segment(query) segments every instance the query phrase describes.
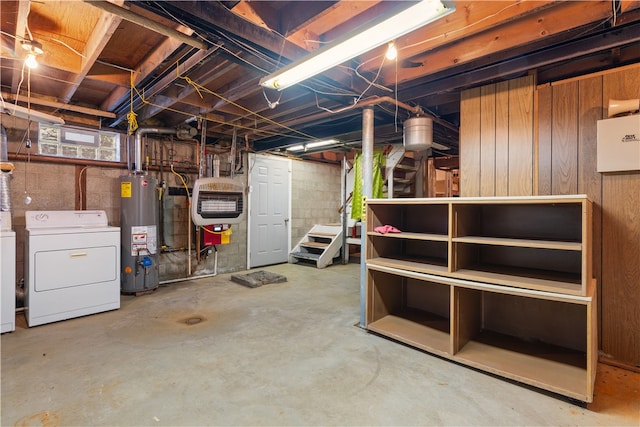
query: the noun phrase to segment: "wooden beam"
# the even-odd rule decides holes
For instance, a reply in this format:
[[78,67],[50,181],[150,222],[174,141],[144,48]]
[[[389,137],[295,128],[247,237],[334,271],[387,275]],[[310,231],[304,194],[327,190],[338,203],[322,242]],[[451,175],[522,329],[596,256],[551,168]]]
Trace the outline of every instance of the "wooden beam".
[[[422,64],[418,67],[401,69],[398,74],[398,81],[402,82],[418,78],[461,64],[482,58],[488,55],[526,45],[572,29],[608,18],[610,14],[610,4],[606,2],[593,2],[587,7],[581,2],[560,2],[552,8],[544,9],[519,19],[511,20],[488,31],[472,35],[465,39],[448,45],[446,49],[438,49],[412,57],[410,61]],[[384,84],[390,84],[395,83],[395,76],[384,79]]]
[[82,0],[85,2],[93,6],[121,17],[129,21],[166,36],[173,38],[193,47],[204,50],[208,48],[207,44],[188,35],[159,23],[150,19],[132,12],[128,9],[116,5],[110,2],[102,0]]
[[[554,3],[553,1],[514,1],[455,1],[456,10],[444,19],[437,20],[396,40],[395,44],[398,50],[398,61],[420,62],[416,57],[446,44],[465,39],[473,35],[487,31],[497,26],[548,7]],[[382,46],[362,56],[362,64],[360,68],[363,72],[371,72],[377,70],[387,47]]]
[[446,77],[442,79],[433,79],[431,74],[412,81],[410,86],[405,87],[399,94],[400,99],[413,99],[412,94],[419,90],[423,95],[461,89],[485,82],[492,79],[502,79],[540,67],[546,66],[561,61],[572,60],[601,51],[633,43],[640,43],[640,23],[626,26],[624,32],[616,31],[605,34],[598,34],[526,55],[524,54],[514,58],[505,60],[476,69],[457,72],[453,69],[447,70],[455,77]]
[[[133,72],[133,82],[135,86],[139,85],[145,79],[172,54],[182,45],[181,41],[171,38],[167,38],[158,46],[145,59]],[[127,76],[126,85],[114,89],[105,99],[100,106],[102,109],[110,111],[125,102],[130,92],[130,76]]]
[[[32,94],[29,100],[31,104],[41,105],[58,109],[99,117],[112,118],[116,117],[115,113],[91,108],[73,105],[47,99],[37,97]],[[4,92],[2,92],[2,97],[9,100],[14,101],[17,95]],[[28,103],[27,97],[20,95],[17,96],[19,102]]]
[[[285,34],[288,40],[302,47],[307,50],[315,50],[321,47],[320,41],[330,41],[326,35],[327,32],[335,28],[348,22],[379,4],[379,2],[367,0],[365,1],[354,0],[352,1],[340,1],[323,10],[321,13],[315,13],[312,18],[291,28],[287,28]],[[300,3],[300,7],[307,7],[306,3]]]
[[[60,98],[62,103],[68,103],[71,99],[92,67],[115,32],[123,18],[108,13],[102,13],[98,22],[87,41],[83,54],[80,71],[74,75],[72,82],[70,81],[67,89]],[[125,0],[119,0],[121,4]]]
[[[238,37],[263,48],[271,52],[273,59],[277,58],[282,64],[275,67],[265,68],[268,72],[275,71],[277,67],[281,67],[291,62],[304,58],[310,52],[285,39],[280,35],[253,24],[236,15],[219,2],[207,1],[174,1],[163,1],[164,6],[169,5],[182,13],[191,15],[188,19],[212,26],[223,32],[236,35]],[[333,69],[323,73],[324,77],[340,84],[348,82],[351,76],[344,73],[337,69]]]
[[[16,37],[14,50],[17,58],[22,54],[23,56],[22,41],[26,34],[27,20],[30,8],[30,1],[18,1],[18,8],[16,20]],[[11,85],[11,92],[16,93],[21,79],[21,67],[17,67],[13,69]]]
[[[183,76],[190,75],[191,72],[198,69],[204,72],[210,72],[210,70],[204,70],[200,67],[202,62],[219,49],[219,46],[214,46],[208,50],[197,52],[182,63],[176,63],[170,72],[160,80],[147,87],[144,88],[145,97],[149,99],[154,96],[158,95],[176,80],[178,73]],[[125,119],[130,106],[126,104],[126,108],[120,108],[117,114],[117,118],[110,126],[116,126]],[[139,122],[149,118],[153,115],[162,110],[162,108],[154,107],[149,107],[143,116],[139,117]],[[162,103],[162,107],[169,106],[180,100],[177,98],[172,101],[166,100]],[[139,109],[143,102],[136,96],[136,102],[132,109]],[[114,101],[110,95],[109,101]],[[192,92],[194,87],[189,86]],[[197,77],[190,76],[195,79]]]

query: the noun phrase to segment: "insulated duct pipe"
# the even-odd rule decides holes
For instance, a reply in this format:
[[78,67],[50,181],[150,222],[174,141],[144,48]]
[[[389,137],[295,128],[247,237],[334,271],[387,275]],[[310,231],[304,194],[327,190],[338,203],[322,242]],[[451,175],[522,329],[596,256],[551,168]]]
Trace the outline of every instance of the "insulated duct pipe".
[[[8,162],[8,140],[6,130],[4,126],[0,126],[1,132],[0,157],[0,215],[2,215],[2,219],[0,221],[0,229],[11,229],[11,214],[12,210],[10,190],[10,183],[11,173],[13,170],[13,164]],[[7,220],[4,219],[6,215]]]
[[1,133],[1,144],[0,159],[0,163],[4,163],[8,162],[8,140],[6,131],[5,127],[0,125]]

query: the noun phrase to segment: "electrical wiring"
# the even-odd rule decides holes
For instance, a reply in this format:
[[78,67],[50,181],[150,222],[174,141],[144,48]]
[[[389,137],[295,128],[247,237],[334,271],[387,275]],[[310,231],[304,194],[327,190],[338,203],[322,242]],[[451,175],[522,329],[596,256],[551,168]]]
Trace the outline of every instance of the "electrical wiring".
[[379,78],[386,58],[385,59],[384,55],[382,61],[378,69],[378,71],[373,81],[369,83],[369,84],[360,94],[354,101],[351,105],[341,108],[337,110],[333,110],[320,106],[318,100],[317,93],[316,96],[316,106],[320,109],[328,112],[332,114],[343,112],[356,107],[359,102],[366,92],[374,85],[375,81]]
[[[313,136],[286,126],[241,105],[195,82],[187,77],[183,77],[178,73],[178,77],[184,79],[188,84],[192,85],[202,99],[201,91],[211,94],[228,103],[235,106],[260,119],[277,126],[288,130],[305,138],[312,139],[318,139]],[[256,56],[268,62],[273,60],[266,55],[249,45],[223,33],[222,36],[252,53]],[[221,49],[260,71],[267,73],[269,72],[256,65],[251,63],[228,49],[222,45],[219,45]],[[157,2],[155,4],[173,19],[185,26],[189,26],[167,10]],[[209,43],[213,43],[198,32],[194,31],[195,34],[203,40]],[[257,129],[240,126],[238,127],[264,133],[266,131],[261,131]],[[269,106],[274,105],[264,94]],[[283,38],[283,42],[287,40],[281,34],[277,34]],[[279,134],[279,136],[291,136],[286,134]],[[280,98],[275,102],[279,103]],[[178,68],[175,69],[178,72]]]
[[[274,66],[274,70],[279,64],[279,59],[276,63],[272,58],[239,39],[233,37],[226,33],[221,33],[220,36],[226,39],[252,54],[258,58],[270,63]],[[269,74],[269,71],[252,63],[221,45],[220,48],[234,57],[248,65],[265,74]],[[324,92],[312,87],[302,84],[300,85],[311,91],[325,95],[342,96],[355,96],[353,92],[344,93],[328,92]],[[188,28],[187,24],[168,11],[160,4],[156,3],[166,14]],[[213,44],[210,40],[196,31],[193,33],[202,40],[207,42]],[[283,39],[283,47],[286,39],[283,35],[271,29],[269,30]],[[334,90],[342,90],[341,88],[321,82],[321,84],[328,86]],[[246,18],[242,17],[241,18],[246,20]]]
[[131,135],[138,129],[137,118],[136,120],[137,115],[133,109],[133,95],[135,86],[134,81],[134,73],[132,70],[130,73],[130,110],[127,114],[127,119],[129,127],[128,128],[128,134]]
[[54,38],[48,37],[44,37],[44,39],[47,39],[51,41],[56,42],[62,45],[70,50],[79,56],[85,59],[88,57],[86,56],[72,47],[66,43],[60,40]]
[[[288,137],[291,135],[287,134],[257,129],[250,127],[226,122],[209,117],[202,116],[198,115],[196,118],[223,125],[232,126],[236,126],[241,129],[248,130],[257,133],[265,134],[269,136],[277,136]],[[142,93],[136,88],[134,89],[139,98],[144,104],[148,105],[171,112],[184,115],[190,117],[194,117],[194,114],[191,112],[187,112],[164,106],[154,103],[146,99]]]
[[[26,64],[23,60],[21,69],[20,80],[18,84],[16,89],[16,93],[14,105],[18,106],[18,95],[20,92],[21,87],[24,80],[24,73],[26,65]],[[30,70],[28,73],[30,78]],[[29,96],[28,101],[30,101],[30,97]]]
[[80,209],[84,208],[83,207],[83,201],[82,176],[85,172],[87,170],[88,166],[84,166],[81,170],[78,175],[78,183],[77,181],[78,187],[79,201]]
[[[219,47],[221,49],[233,56],[239,60],[256,69],[266,74],[268,73],[268,71],[248,61],[237,54],[226,48],[224,45],[220,44]],[[154,2],[162,11],[177,22],[186,27],[191,28],[191,26],[181,20],[162,6],[161,2]],[[255,52],[259,52],[251,47],[239,41],[234,40],[224,33],[222,33],[219,35],[241,46],[246,50],[251,50]],[[199,38],[204,41],[210,44],[214,45],[218,44],[213,42],[198,32],[194,30],[194,34]]]
[[315,137],[282,124],[251,110],[222,95],[215,92],[195,82],[188,77],[182,76],[178,73],[178,67],[176,67],[177,77],[184,80],[193,87],[202,99],[201,91],[215,96],[231,105],[235,106],[250,114],[267,122],[288,130],[307,138],[311,139],[315,139]]
[[[38,74],[38,78],[44,80],[48,80],[65,84],[77,86],[79,85],[79,83],[63,79],[57,78],[47,74]],[[13,71],[19,70],[19,68],[8,66],[4,66],[6,65],[2,64],[1,63],[0,68],[6,70],[15,70]]]

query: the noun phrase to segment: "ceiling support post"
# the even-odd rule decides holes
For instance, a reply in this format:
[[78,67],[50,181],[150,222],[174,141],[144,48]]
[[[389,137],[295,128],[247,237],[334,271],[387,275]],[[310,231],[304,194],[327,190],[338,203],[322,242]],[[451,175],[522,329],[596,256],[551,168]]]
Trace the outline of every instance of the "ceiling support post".
[[[373,157],[374,135],[374,106],[367,106],[363,108],[362,131],[362,174],[363,180],[362,191],[362,195],[365,201],[372,197],[373,191]],[[363,216],[362,220],[361,235],[360,266],[361,271],[360,278],[360,326],[364,328],[366,323],[365,319],[366,289],[366,280],[367,276],[366,269],[366,217]]]

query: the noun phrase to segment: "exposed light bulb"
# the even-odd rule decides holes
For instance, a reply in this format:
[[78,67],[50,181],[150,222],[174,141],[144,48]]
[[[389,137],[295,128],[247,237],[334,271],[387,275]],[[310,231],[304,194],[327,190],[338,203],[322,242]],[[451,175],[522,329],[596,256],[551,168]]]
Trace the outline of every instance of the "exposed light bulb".
[[33,53],[29,53],[26,58],[25,63],[29,68],[34,69],[38,67],[38,63],[36,59],[36,57]]
[[391,42],[390,44],[389,42],[388,48],[386,54],[386,58],[389,60],[393,60],[397,58],[397,50],[395,46],[395,43]]

